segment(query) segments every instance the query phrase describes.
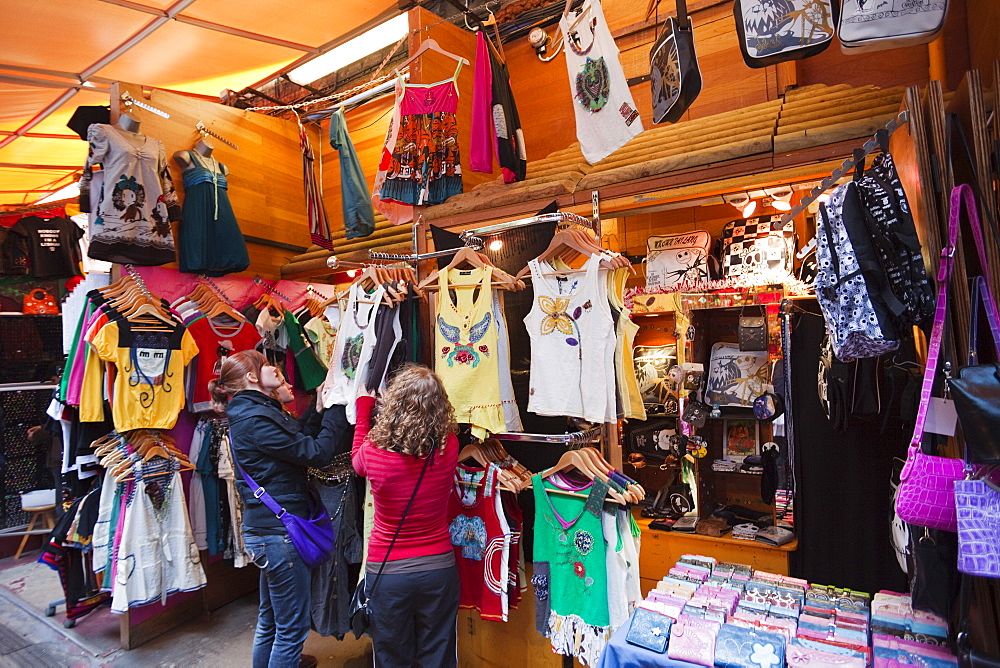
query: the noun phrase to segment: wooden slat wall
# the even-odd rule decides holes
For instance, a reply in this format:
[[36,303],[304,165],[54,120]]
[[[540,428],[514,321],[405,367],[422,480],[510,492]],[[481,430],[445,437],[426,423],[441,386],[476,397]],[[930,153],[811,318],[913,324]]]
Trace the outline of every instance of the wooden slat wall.
[[[215,148],[214,156],[229,169],[228,185],[229,197],[243,234],[304,247],[309,245],[302,180],[302,165],[297,126],[293,122],[157,89],[145,96],[140,85],[120,82],[117,88],[170,114],[169,120],[142,109],[132,112],[142,121],[142,133],[164,142],[174,183],[179,195],[183,199],[181,171],[171,157],[177,150],[190,150],[199,137],[194,125],[199,121],[240,146],[235,150],[217,140],[209,139]],[[245,274],[277,279],[279,267],[296,253],[258,244],[248,243],[251,265]],[[113,87],[111,100],[118,100],[118,93]],[[319,135],[313,130],[313,140]]]

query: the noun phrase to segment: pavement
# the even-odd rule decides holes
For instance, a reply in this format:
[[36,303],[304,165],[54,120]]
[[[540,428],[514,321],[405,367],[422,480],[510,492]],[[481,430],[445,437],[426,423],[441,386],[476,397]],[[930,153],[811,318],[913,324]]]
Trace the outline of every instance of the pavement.
[[[0,560],[0,668],[86,668],[101,666],[128,668],[156,666],[183,668],[249,666],[257,608],[257,593],[241,598],[211,613],[196,618],[131,651],[120,650],[118,632],[119,618],[105,606],[80,619],[72,629],[64,628],[64,608],[58,607],[54,616],[46,617],[48,605],[62,596],[56,572],[35,561],[38,551],[24,554],[17,562],[10,558]],[[316,656],[320,667],[360,668],[372,665],[371,643],[367,637],[357,640],[350,634],[342,641],[311,633],[305,644],[304,653]]]

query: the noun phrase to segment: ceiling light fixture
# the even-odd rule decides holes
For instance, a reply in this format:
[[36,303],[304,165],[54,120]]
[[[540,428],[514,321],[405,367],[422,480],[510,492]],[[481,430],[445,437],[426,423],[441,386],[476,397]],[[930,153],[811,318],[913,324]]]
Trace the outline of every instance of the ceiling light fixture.
[[776,211],[786,212],[791,210],[792,206],[790,202],[792,195],[792,190],[791,186],[785,185],[772,188],[764,189],[768,196],[772,199],[771,205]]
[[370,54],[395,43],[409,31],[408,15],[404,13],[386,21],[379,25],[288,72],[288,78],[299,84],[310,84],[325,76],[361,59]]
[[493,251],[499,251],[503,246],[503,242],[499,239],[495,239],[489,243],[489,249]]
[[723,195],[723,199],[739,211],[744,218],[750,217],[756,210],[757,206],[757,202],[752,198],[748,192],[739,192],[733,194]]

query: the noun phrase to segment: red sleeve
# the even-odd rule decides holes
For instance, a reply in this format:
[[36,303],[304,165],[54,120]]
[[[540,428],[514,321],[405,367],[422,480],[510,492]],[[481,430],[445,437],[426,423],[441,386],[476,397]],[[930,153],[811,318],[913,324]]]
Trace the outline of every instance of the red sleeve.
[[355,470],[359,475],[366,476],[367,474],[362,446],[366,439],[371,427],[371,414],[375,404],[375,398],[370,396],[359,396],[356,401],[356,422],[352,450],[352,464]]

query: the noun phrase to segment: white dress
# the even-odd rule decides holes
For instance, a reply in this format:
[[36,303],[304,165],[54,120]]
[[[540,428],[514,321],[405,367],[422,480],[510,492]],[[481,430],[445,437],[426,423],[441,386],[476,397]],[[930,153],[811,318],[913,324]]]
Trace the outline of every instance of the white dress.
[[528,410],[540,415],[578,417],[593,422],[616,422],[616,403],[614,373],[614,356],[616,340],[612,315],[606,292],[606,279],[600,269],[601,255],[592,255],[585,264],[582,271],[549,277],[544,274],[555,272],[550,265],[533,260],[529,261],[535,298],[531,310],[524,320],[531,342],[530,381]]
[[589,163],[596,163],[618,149],[644,130],[623,72],[619,57],[619,52],[605,20],[600,0],[585,0],[578,13],[560,18],[560,26],[565,43],[565,56],[576,121],[576,134],[583,154]]
[[377,339],[374,324],[379,305],[382,301],[385,290],[381,285],[371,294],[365,293],[357,283],[350,287],[347,306],[343,312],[333,355],[326,379],[326,388],[322,399],[325,409],[335,405],[345,405],[347,419],[353,425],[356,420],[356,400],[363,389]]
[[[169,594],[197,589],[205,585],[206,579],[190,527],[181,477],[175,465],[170,473],[145,480],[142,475],[143,462],[137,461],[134,465],[136,479],[134,492],[128,502],[117,557],[115,575],[112,592],[112,612],[122,614],[131,607],[163,599]],[[151,495],[159,499],[155,504]]]

